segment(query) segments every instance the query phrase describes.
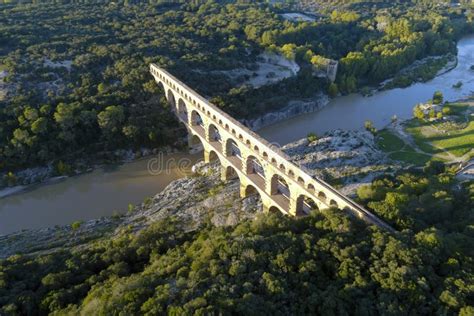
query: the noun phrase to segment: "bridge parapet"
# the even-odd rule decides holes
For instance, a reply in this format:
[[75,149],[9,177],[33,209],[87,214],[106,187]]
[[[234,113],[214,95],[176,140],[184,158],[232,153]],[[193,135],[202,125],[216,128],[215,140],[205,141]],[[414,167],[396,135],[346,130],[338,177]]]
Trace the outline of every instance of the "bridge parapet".
[[323,180],[312,177],[307,170],[293,163],[285,153],[281,151],[277,145],[270,143],[214,105],[165,70],[152,63],[149,70],[157,82],[161,84],[172,109],[186,126],[191,135],[191,145],[199,144],[203,146],[206,161],[213,155],[221,162],[223,179],[229,179],[229,169],[239,177],[241,184],[241,195],[246,197],[249,186],[260,194],[265,210],[277,209],[282,212],[291,215],[298,215],[310,204],[320,209],[333,206],[345,210],[367,222],[388,230],[393,231],[391,227],[380,219],[338,191]]

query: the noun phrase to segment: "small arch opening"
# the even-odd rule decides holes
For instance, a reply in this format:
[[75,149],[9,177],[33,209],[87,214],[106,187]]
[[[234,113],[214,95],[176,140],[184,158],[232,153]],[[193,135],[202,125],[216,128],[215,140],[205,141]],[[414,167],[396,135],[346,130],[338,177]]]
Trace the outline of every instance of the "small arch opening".
[[326,194],[324,192],[320,191],[318,194],[318,197],[321,201],[326,202],[327,198]]

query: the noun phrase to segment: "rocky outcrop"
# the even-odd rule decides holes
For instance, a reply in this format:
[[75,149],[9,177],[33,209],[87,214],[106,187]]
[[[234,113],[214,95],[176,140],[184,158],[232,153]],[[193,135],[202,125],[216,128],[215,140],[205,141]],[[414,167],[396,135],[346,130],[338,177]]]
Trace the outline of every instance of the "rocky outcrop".
[[285,120],[289,118],[297,116],[302,114],[314,112],[326,106],[329,102],[329,97],[325,95],[320,95],[312,100],[302,101],[304,100],[298,100],[290,101],[287,106],[280,110],[275,112],[271,112],[259,117],[255,119],[242,120],[242,123],[253,130],[257,130],[262,128]]
[[326,180],[338,186],[344,194],[352,194],[358,186],[369,182],[378,175],[392,171],[399,167],[387,158],[385,154],[376,148],[374,136],[370,133],[366,131],[356,131],[336,130],[328,133],[316,140],[311,142],[307,139],[303,139],[287,145],[282,148],[290,157],[292,161],[308,169],[312,175]]

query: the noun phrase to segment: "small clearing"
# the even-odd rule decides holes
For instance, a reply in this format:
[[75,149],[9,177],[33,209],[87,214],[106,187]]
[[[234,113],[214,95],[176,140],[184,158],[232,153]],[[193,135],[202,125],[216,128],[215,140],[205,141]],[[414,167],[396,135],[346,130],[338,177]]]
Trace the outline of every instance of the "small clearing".
[[214,71],[211,73],[218,73],[225,74],[238,84],[247,84],[257,88],[269,84],[275,83],[285,79],[296,75],[300,69],[299,65],[295,61],[289,60],[282,56],[277,54],[264,52],[257,57],[257,70],[251,70],[244,68],[239,68],[226,71]]
[[317,20],[313,17],[302,13],[285,13],[280,15],[285,19],[290,21],[303,22],[313,22]]

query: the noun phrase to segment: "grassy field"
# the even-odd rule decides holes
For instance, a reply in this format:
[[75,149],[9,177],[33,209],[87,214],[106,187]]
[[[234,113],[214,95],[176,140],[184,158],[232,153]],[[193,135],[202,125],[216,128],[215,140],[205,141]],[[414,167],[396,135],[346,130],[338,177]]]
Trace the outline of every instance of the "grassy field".
[[461,157],[470,152],[469,156],[474,156],[474,117],[471,115],[467,115],[468,104],[454,103],[448,106],[451,110],[451,117],[455,119],[452,121],[437,121],[433,122],[425,121],[421,121],[413,119],[406,124],[406,131],[411,134],[417,145],[420,149],[427,153],[434,154],[441,154],[446,151],[455,156]]
[[420,165],[424,165],[428,161],[432,159],[432,156],[418,153],[411,147],[405,144],[405,142],[397,136],[393,134],[387,130],[382,130],[377,133],[376,143],[379,148],[388,154],[389,158],[411,164]]
[[399,138],[388,131],[386,130],[381,130],[381,131],[377,133],[377,137],[376,142],[379,148],[386,152],[400,151],[401,150],[405,147],[405,143]]
[[400,151],[389,154],[389,158],[411,164],[418,165],[423,165],[427,162],[431,160],[432,160],[432,156],[419,153],[415,152],[411,147],[411,151]]

